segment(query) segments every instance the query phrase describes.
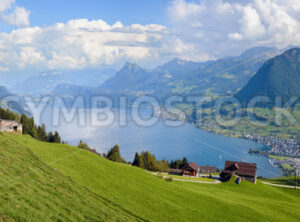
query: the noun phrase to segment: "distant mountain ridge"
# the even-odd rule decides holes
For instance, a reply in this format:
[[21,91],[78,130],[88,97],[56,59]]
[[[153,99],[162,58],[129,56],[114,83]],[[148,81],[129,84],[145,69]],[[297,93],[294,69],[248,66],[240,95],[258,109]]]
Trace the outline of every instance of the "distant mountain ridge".
[[136,64],[131,63],[127,63],[113,76],[97,87],[85,87],[74,84],[60,84],[51,92],[56,95],[75,96],[84,94],[84,96],[99,95],[107,95],[115,98],[119,96],[126,96],[129,98],[135,98],[144,95],[150,95],[155,97],[162,102],[169,96],[175,95],[188,96],[222,96],[233,95],[247,84],[248,80],[255,74],[265,61],[281,53],[279,49],[268,47],[256,47],[247,50],[239,56],[222,58],[214,61],[198,62],[187,61],[176,58],[151,70],[142,68]]
[[6,87],[2,86],[0,86],[0,98],[2,98],[6,96],[10,95],[10,93]]
[[300,97],[300,48],[293,48],[286,51],[282,54],[275,57],[265,62],[261,68],[257,72],[249,81],[236,95],[237,98],[244,102],[248,102],[253,98],[257,96],[266,96],[273,100],[277,96],[281,96],[283,100],[287,100],[291,97]]
[[[31,115],[27,109],[24,101],[22,97],[16,95],[9,92],[9,91],[6,87],[2,86],[0,86],[0,99],[1,105],[0,107],[6,109],[10,109],[10,110],[20,114],[26,114],[30,116]],[[19,100],[20,101],[12,101],[12,98]]]
[[106,81],[100,87],[102,89],[121,92],[125,94],[129,92],[138,94],[145,93],[160,97],[171,95],[221,95],[232,94],[240,88],[244,86],[251,77],[260,67],[266,60],[280,53],[276,48],[262,47],[257,47],[245,51],[244,53],[236,57],[229,57],[213,61],[199,63],[177,59],[172,60],[152,70],[147,70],[140,67],[135,64],[131,64],[127,63],[116,75]]
[[40,95],[43,94],[49,94],[59,85],[65,84],[78,85],[89,87],[95,87],[99,85],[104,82],[107,78],[111,77],[115,71],[112,69],[103,69],[101,70],[96,70],[68,71],[51,70],[43,72],[38,75],[28,77],[28,78],[21,82],[17,84],[13,87],[16,91],[20,93]]

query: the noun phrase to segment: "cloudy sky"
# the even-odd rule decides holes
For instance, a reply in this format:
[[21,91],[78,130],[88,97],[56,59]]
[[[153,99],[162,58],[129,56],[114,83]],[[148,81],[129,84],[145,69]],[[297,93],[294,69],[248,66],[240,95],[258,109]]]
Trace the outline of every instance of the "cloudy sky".
[[291,45],[299,45],[300,37],[300,0],[251,0],[247,1],[227,0],[172,0],[168,1],[152,0],[87,0],[83,1],[75,0],[42,0],[0,0],[0,76],[21,72],[36,72],[51,69],[78,69],[97,68],[107,66],[118,68],[127,61],[136,63],[148,68],[155,66],[176,57],[189,60],[200,61],[238,54],[245,49],[255,46],[275,46],[281,48]]

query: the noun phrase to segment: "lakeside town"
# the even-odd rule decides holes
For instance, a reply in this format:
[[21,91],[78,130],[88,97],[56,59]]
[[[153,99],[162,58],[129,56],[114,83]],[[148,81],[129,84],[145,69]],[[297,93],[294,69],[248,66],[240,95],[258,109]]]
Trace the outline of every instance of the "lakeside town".
[[[294,166],[300,166],[300,143],[299,139],[295,138],[286,139],[269,136],[254,135],[244,134],[243,138],[264,144],[270,149],[266,150],[256,150],[250,149],[249,152],[251,154],[264,155],[268,157],[269,161],[272,166],[277,168],[281,168],[283,172],[286,176],[294,175]],[[300,171],[298,169],[295,174],[300,177]]]
[[270,136],[253,135],[247,134],[243,134],[242,138],[246,139],[260,143],[267,145],[269,149],[264,151],[258,151],[262,154],[267,155],[271,155],[284,156],[298,158],[300,157],[300,139],[298,138],[292,138],[286,139]]
[[[271,136],[267,136],[248,134],[244,134],[240,136],[232,132],[232,135],[236,136],[240,138],[249,140],[264,144],[270,149],[263,151],[259,151],[266,155],[274,155],[292,157],[300,158],[300,137],[293,137],[288,139]],[[180,117],[166,109],[161,109],[161,111],[157,116],[163,119],[170,120],[184,120],[190,122],[184,115],[182,112]],[[205,123],[193,123],[196,127],[206,132],[215,134],[220,135],[227,136],[229,135],[216,132],[216,128],[215,124]]]
[[[254,134],[245,134],[239,135],[234,132],[231,134],[227,134],[221,133],[215,129],[217,129],[215,124],[207,123],[202,122],[202,123],[197,122],[197,123],[190,121],[182,112],[181,116],[177,114],[172,113],[170,110],[162,108],[160,112],[154,116],[164,119],[174,121],[178,120],[182,120],[190,122],[198,128],[206,132],[218,135],[236,137],[249,140],[266,145],[268,149],[264,150],[260,150],[250,149],[249,154],[259,155],[263,155],[268,157],[269,161],[272,166],[276,168],[280,168],[286,176],[294,174],[294,165],[300,166],[300,138],[295,137],[287,138],[288,139],[271,136],[265,136]],[[297,171],[297,176],[300,176],[300,171]]]

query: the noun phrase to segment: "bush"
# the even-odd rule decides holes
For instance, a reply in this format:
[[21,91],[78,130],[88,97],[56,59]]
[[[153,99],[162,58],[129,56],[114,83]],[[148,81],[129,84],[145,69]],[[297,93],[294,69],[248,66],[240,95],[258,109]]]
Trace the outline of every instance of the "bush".
[[77,146],[78,148],[86,150],[90,150],[90,148],[87,143],[84,143],[81,139],[79,143]]
[[159,173],[160,174],[155,175],[160,179],[163,179],[163,175]]
[[173,178],[171,177],[166,177],[165,180],[167,182],[172,182],[173,180]]

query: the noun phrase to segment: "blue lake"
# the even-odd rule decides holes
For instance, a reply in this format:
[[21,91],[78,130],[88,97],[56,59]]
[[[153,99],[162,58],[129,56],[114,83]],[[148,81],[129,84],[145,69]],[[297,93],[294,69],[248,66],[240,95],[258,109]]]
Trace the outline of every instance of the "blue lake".
[[[82,110],[77,113],[84,114],[86,120],[84,125],[80,126],[77,116],[71,121],[67,121],[64,117],[60,119],[60,123],[56,126],[53,124],[52,109],[46,109],[42,116],[40,122],[45,123],[47,130],[57,130],[68,143],[74,145],[78,144],[80,139],[88,143],[90,147],[94,148],[100,153],[105,152],[117,143],[120,147],[122,156],[128,161],[132,161],[135,153],[143,150],[147,150],[154,154],[159,159],[168,159],[168,160],[187,157],[189,161],[193,161],[200,165],[208,165],[217,167],[223,169],[225,160],[245,161],[258,164],[258,176],[271,177],[278,177],[282,174],[279,169],[272,167],[266,157],[247,154],[250,148],[258,149],[261,148],[266,148],[265,145],[243,139],[231,138],[212,134],[204,132],[190,124],[180,122],[181,126],[171,127],[166,124],[171,122],[161,119],[156,119],[157,123],[151,126],[139,126],[132,118],[130,114],[115,112],[116,116],[114,123],[107,126],[101,126],[93,124],[89,120],[97,117],[91,110]],[[126,124],[120,125],[120,119],[125,119],[126,116]]]

